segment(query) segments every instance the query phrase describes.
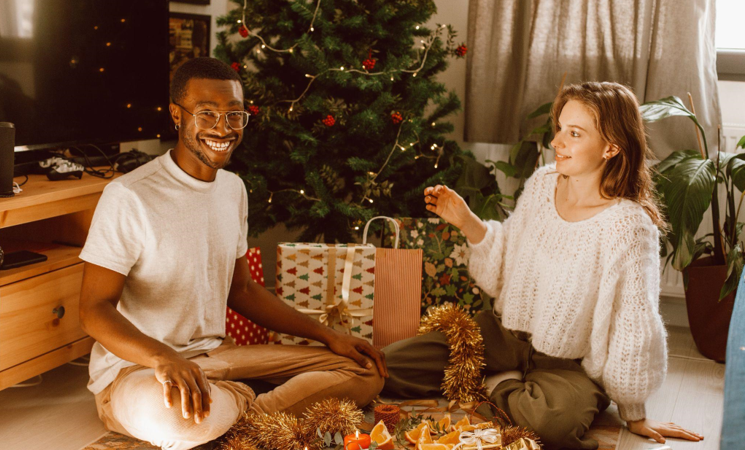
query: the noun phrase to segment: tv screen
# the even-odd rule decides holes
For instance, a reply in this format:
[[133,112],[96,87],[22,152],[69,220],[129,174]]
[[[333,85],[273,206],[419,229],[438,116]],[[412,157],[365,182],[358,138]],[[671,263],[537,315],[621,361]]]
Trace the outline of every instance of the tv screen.
[[0,122],[13,122],[16,128],[16,151],[29,150],[63,145],[102,144],[157,138],[169,125],[168,0],[0,0]]

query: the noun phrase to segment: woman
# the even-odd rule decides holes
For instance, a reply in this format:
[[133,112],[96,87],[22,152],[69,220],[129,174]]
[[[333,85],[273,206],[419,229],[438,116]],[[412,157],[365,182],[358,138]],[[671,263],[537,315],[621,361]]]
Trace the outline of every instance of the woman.
[[[530,178],[513,214],[503,223],[479,220],[459,195],[445,186],[428,187],[424,193],[428,209],[463,231],[472,250],[468,269],[480,287],[495,298],[493,311],[484,311],[476,317],[484,339],[489,398],[519,425],[534,429],[548,448],[596,449],[599,443],[583,436],[597,413],[605,409],[613,398],[631,432],[665,442],[664,435],[698,441],[704,437],[671,423],[659,423],[646,417],[645,400],[663,383],[667,364],[666,333],[659,312],[659,228],[665,225],[654,198],[650,172],[645,163],[647,149],[644,128],[636,98],[629,89],[617,83],[590,83],[564,87],[553,104],[555,164],[541,168]],[[384,350],[390,374],[385,387],[387,393],[409,398],[438,394],[449,352],[443,333],[432,333],[393,344]]]

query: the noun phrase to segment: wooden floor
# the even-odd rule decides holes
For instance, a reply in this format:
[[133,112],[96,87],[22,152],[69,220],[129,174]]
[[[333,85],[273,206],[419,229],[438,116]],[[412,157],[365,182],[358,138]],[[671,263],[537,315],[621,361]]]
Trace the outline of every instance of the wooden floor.
[[[105,430],[97,417],[93,397],[86,388],[88,377],[86,367],[66,365],[45,374],[41,385],[24,388],[11,388],[0,392],[0,450],[77,450],[101,436]],[[705,439],[697,444],[669,438],[667,443],[673,450],[718,450],[723,406],[724,366],[706,359],[697,352],[687,328],[669,327],[669,354],[668,375],[662,387],[646,404],[649,418],[666,422],[671,421],[704,435]],[[644,450],[658,448],[659,444],[631,434],[624,429],[617,450]]]

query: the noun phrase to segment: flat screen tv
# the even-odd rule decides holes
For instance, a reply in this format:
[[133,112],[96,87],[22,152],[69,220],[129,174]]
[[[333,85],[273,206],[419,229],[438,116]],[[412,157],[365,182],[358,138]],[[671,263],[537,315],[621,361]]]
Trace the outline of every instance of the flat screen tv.
[[13,122],[16,128],[15,151],[87,144],[103,145],[156,138],[168,128],[169,79],[168,46],[168,0],[0,0],[0,122]]

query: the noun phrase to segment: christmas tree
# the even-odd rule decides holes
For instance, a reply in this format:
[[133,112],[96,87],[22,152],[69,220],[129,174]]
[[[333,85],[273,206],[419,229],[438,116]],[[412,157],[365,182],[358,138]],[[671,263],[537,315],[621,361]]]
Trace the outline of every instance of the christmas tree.
[[219,33],[215,55],[238,71],[243,79],[247,110],[252,114],[240,148],[234,154],[231,168],[245,180],[249,193],[249,229],[252,237],[279,223],[305,230],[299,239],[350,242],[369,219],[377,215],[426,217],[422,189],[435,183],[455,184],[467,155],[447,135],[454,127],[442,119],[460,109],[460,100],[435,79],[446,67],[448,57],[464,57],[467,48],[455,42],[456,32],[448,25],[424,26],[436,9],[432,0],[313,0],[309,1],[233,0],[238,7],[217,22],[228,29]]

